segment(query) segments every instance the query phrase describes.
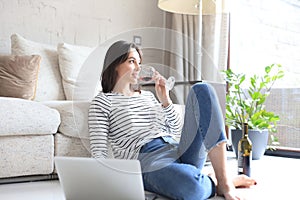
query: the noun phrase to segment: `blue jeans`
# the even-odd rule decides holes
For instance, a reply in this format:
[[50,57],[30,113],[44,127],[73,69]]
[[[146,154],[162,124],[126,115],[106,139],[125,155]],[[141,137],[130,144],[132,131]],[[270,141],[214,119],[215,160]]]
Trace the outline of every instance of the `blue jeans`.
[[207,157],[207,153],[219,143],[226,141],[223,116],[220,108],[217,96],[212,86],[206,83],[196,83],[192,88],[188,96],[186,105],[184,122],[180,142],[177,143],[168,137],[162,137],[154,139],[142,147],[138,159],[140,160],[143,173],[144,188],[149,191],[165,196],[171,199],[199,200],[208,198],[215,195],[216,189],[213,181],[206,175],[202,174],[202,170],[204,166]]

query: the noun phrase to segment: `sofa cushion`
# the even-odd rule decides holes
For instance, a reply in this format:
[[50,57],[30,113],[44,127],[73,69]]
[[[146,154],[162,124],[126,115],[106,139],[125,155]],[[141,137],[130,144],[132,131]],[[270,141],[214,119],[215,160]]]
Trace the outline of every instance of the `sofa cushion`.
[[36,95],[35,100],[38,101],[57,100],[61,100],[65,99],[65,97],[62,85],[58,62],[58,58],[56,46],[53,46],[32,41],[25,38],[17,34],[11,34],[11,50],[12,54],[17,55],[29,55],[36,54],[41,56],[41,60],[40,71],[38,77],[38,81]]
[[37,55],[27,55],[23,56],[11,55],[0,55],[0,96],[11,97],[22,98],[30,100],[33,100],[35,96],[37,80],[41,57]]
[[55,109],[59,111],[61,119],[61,123],[58,130],[61,133],[70,137],[89,139],[88,124],[88,113],[90,105],[90,101],[46,101],[48,102],[43,102],[43,104]]
[[67,100],[77,100],[76,97],[73,97],[73,93],[75,86],[80,88],[80,82],[77,82],[77,78],[83,64],[88,57],[94,49],[89,47],[72,45],[65,43],[59,43],[57,47],[58,56],[59,62],[59,66],[62,77],[62,81],[64,90],[66,97]]
[[0,97],[0,136],[17,135],[43,135],[56,133],[58,129],[60,122],[60,116],[58,111],[50,108],[38,102],[16,98],[4,97]]
[[94,97],[101,89],[100,78],[102,70],[103,63],[106,51],[107,51],[108,47],[103,45],[99,46],[96,48],[92,48],[81,46],[70,45],[65,43],[58,44],[59,64],[60,68],[63,78],[64,87],[66,95],[68,100],[87,101],[91,101]]

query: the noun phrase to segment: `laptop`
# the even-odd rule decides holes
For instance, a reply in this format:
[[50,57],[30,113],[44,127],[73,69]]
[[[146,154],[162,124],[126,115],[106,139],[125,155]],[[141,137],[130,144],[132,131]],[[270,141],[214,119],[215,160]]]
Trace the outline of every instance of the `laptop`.
[[142,176],[140,164],[138,160],[105,159],[98,159],[83,157],[55,157],[54,160],[58,175],[66,200],[81,200],[85,199],[90,200],[145,200],[145,194],[142,180]]

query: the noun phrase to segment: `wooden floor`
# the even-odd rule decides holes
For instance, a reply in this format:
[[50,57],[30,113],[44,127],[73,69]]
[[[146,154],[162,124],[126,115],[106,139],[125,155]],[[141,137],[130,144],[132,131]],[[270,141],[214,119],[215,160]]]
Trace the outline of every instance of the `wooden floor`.
[[[238,193],[244,196],[248,200],[271,200],[300,199],[299,191],[300,171],[300,159],[294,159],[270,156],[263,156],[262,160],[255,160],[252,164],[252,177],[256,178],[258,185],[248,189],[238,189]],[[0,199],[7,200],[5,199],[14,200],[53,200],[64,200],[63,192],[61,188],[58,180],[53,180],[49,181],[44,181],[20,183],[8,184],[0,184]],[[228,165],[229,171],[232,176],[236,174],[237,168],[237,162],[235,158],[229,156]],[[208,171],[212,169],[210,165],[209,165],[204,169]],[[214,200],[223,199],[222,197],[215,197]]]

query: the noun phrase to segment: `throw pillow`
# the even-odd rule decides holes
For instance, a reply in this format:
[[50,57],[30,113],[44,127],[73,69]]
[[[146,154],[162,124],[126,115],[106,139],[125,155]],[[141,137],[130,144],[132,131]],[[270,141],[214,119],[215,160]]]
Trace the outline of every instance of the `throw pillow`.
[[93,48],[82,46],[78,46],[65,43],[59,43],[57,47],[60,71],[62,76],[62,79],[63,87],[66,97],[67,100],[75,100],[73,94],[75,88],[80,83],[77,83],[77,78],[80,72],[81,68],[85,61],[93,50]]
[[83,46],[73,45],[65,43],[59,43],[57,49],[59,61],[59,65],[63,80],[64,91],[68,100],[90,100],[99,92],[100,88],[100,77],[102,69],[102,62],[103,62],[106,49],[105,47],[100,46],[96,48],[92,48]]
[[65,97],[62,84],[60,70],[59,72],[58,57],[56,47],[49,45],[36,42],[29,40],[17,34],[13,34],[11,37],[11,48],[12,54],[17,55],[29,55],[36,54],[41,56],[41,60],[40,71],[38,76],[38,80],[36,95],[35,101],[61,100],[65,100]]
[[30,55],[32,56],[27,55],[23,56],[11,55],[1,55],[0,58],[0,96],[20,98],[31,100],[33,100],[35,96],[37,79],[40,65],[41,57],[38,55]]

